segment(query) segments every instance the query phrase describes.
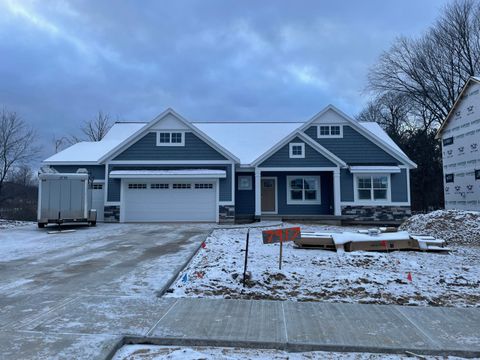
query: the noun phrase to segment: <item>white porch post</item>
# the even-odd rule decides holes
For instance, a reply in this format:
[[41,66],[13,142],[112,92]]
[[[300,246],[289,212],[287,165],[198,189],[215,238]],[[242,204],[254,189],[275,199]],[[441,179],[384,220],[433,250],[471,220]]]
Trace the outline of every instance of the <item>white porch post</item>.
[[260,169],[256,168],[255,169],[255,216],[260,216],[261,214],[261,173]]
[[339,216],[341,215],[341,207],[340,203],[341,199],[340,178],[340,168],[336,168],[333,173],[333,178],[334,198],[334,215]]

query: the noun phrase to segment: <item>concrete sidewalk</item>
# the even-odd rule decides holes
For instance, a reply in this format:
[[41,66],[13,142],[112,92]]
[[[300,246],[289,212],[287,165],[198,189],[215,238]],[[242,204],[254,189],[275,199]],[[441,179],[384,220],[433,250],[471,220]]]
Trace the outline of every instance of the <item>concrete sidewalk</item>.
[[127,296],[90,296],[63,301],[61,306],[12,326],[14,331],[0,333],[0,354],[6,358],[18,358],[18,354],[28,358],[58,358],[108,358],[124,343],[151,343],[155,344],[229,346],[282,349],[292,351],[309,351],[313,350],[400,353],[409,351],[420,354],[453,355],[468,357],[480,356],[480,309],[472,308],[462,309],[456,308],[410,307],[372,305],[235,300],[155,298]]

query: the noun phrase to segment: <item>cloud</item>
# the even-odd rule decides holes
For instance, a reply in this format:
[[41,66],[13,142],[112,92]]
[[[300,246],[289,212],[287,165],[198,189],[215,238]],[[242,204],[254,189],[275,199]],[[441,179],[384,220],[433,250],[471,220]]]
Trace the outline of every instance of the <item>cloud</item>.
[[78,132],[81,121],[93,117],[100,108],[115,118],[148,121],[167,107],[173,107],[189,119],[214,120],[306,120],[329,103],[334,103],[350,114],[358,112],[366,101],[362,95],[368,69],[394,38],[401,34],[415,34],[425,29],[438,13],[438,1],[371,2],[323,1],[305,0],[298,3],[284,0],[272,1],[194,0],[183,2],[133,1],[34,1],[0,0],[0,54],[7,54],[0,57],[0,104],[18,112],[36,127],[45,146],[46,156],[54,148],[48,143],[52,135]]

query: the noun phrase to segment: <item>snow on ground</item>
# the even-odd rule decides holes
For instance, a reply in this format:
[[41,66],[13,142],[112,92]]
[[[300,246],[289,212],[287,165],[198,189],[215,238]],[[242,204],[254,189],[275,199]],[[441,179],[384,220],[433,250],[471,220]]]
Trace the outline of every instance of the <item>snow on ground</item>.
[[[263,360],[267,359],[278,360],[296,360],[319,359],[361,360],[378,360],[382,359],[391,360],[412,358],[406,355],[375,354],[371,353],[353,353],[325,352],[317,351],[313,352],[293,353],[279,350],[263,349],[228,348],[214,347],[187,347],[165,346],[141,345],[128,345],[121,348],[114,356],[112,360],[157,360],[161,359],[178,360],[208,360],[212,359],[219,360],[231,360],[240,359]],[[460,359],[455,357],[434,357],[428,356],[424,358],[429,360],[438,359],[449,359],[447,360]]]
[[450,243],[480,246],[480,212],[456,210],[439,210],[426,214],[414,215],[403,224],[399,229],[408,231],[414,234],[422,234],[431,235],[445,240]]
[[[18,227],[30,225],[34,224],[31,222],[14,220],[0,219],[0,230],[8,229],[12,229]],[[1,232],[0,234],[1,236]]]
[[[297,249],[291,242],[284,244],[282,271],[278,269],[279,244],[263,244],[261,234],[262,228],[251,228],[248,269],[252,274],[252,278],[244,288],[241,282],[244,263],[246,228],[215,230],[206,242],[206,247],[201,249],[165,296],[174,297],[197,297],[318,301],[387,304],[446,306],[480,306],[480,247],[471,246],[451,245],[452,251],[448,253],[400,252],[378,253],[374,252],[354,252],[342,254],[330,251],[311,249]],[[302,226],[302,231],[345,231],[345,228],[322,226]],[[412,277],[412,281],[408,281],[408,272]],[[288,227],[296,225],[283,224]]]

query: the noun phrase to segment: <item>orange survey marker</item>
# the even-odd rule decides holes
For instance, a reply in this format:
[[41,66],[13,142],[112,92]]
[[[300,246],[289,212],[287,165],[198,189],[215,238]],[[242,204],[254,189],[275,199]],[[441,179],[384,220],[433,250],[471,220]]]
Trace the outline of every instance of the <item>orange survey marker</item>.
[[266,230],[262,231],[263,241],[264,244],[280,243],[279,264],[279,268],[281,271],[282,262],[283,246],[283,242],[288,241],[293,241],[301,239],[301,231],[300,227],[294,227],[292,228],[287,228],[272,230]]

